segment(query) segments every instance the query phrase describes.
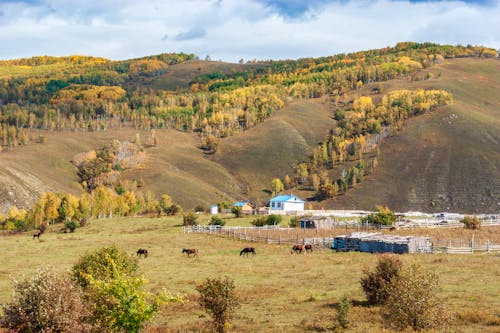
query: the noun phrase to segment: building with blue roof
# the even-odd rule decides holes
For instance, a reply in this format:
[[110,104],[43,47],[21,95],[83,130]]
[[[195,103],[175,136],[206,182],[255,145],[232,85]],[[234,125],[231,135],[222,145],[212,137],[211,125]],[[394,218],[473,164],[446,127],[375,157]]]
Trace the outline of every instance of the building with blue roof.
[[232,205],[235,207],[240,207],[241,209],[244,214],[252,214],[253,210],[252,206],[247,202],[246,202],[240,201],[242,202],[236,202]]
[[284,212],[299,211],[303,211],[305,202],[297,196],[293,195],[279,195],[272,198],[269,203],[270,212],[275,211]]

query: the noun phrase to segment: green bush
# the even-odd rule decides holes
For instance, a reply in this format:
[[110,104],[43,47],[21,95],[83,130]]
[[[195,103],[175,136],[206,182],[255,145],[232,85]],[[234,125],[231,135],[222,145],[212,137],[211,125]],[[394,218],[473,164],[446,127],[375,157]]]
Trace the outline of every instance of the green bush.
[[290,218],[289,227],[294,228],[298,227],[299,225],[299,218],[295,216]]
[[78,288],[66,274],[57,273],[47,269],[40,269],[31,277],[16,283],[14,296],[11,302],[3,306],[3,314],[0,318],[0,326],[16,332],[87,332],[92,330],[88,322],[90,305],[86,304]]
[[237,218],[241,217],[242,213],[242,208],[238,206],[233,206],[231,209],[231,211],[235,216]]
[[216,215],[215,215],[211,217],[211,221],[210,223],[211,225],[215,225],[224,226],[226,223],[222,218]]
[[256,226],[261,227],[265,225],[278,225],[280,224],[282,220],[282,216],[272,214],[267,216],[258,217],[250,222],[252,225]]
[[365,293],[369,304],[376,305],[384,304],[386,302],[388,295],[387,289],[394,278],[397,277],[403,265],[401,261],[393,255],[384,255],[379,258],[375,271],[371,272],[365,270],[360,282]]
[[212,279],[208,278],[201,284],[196,287],[196,290],[200,293],[199,304],[212,316],[212,323],[216,332],[225,332],[235,311],[236,311],[239,306],[239,302],[234,290],[235,290],[233,279],[226,277],[223,279]]
[[138,267],[138,259],[134,256],[132,256],[115,246],[104,247],[81,257],[72,269],[72,278],[83,288],[88,287],[90,278],[102,280],[106,281],[112,279],[115,274],[113,270],[116,269],[120,274],[124,274],[129,276],[133,276],[137,275]]
[[388,324],[393,327],[401,330],[410,327],[414,330],[425,330],[433,328],[439,329],[446,325],[450,319],[441,300],[437,296],[436,294],[439,283],[437,275],[430,271],[426,271],[416,264],[411,266],[402,268],[398,275],[392,281],[387,290],[388,295],[383,313],[385,319]]
[[71,221],[66,221],[65,224],[65,228],[70,230],[70,232],[74,232],[76,228],[77,228],[79,224],[75,221],[73,220],[69,220]]
[[191,212],[187,213],[188,214],[183,215],[183,225],[185,226],[189,226],[198,225],[198,216]]

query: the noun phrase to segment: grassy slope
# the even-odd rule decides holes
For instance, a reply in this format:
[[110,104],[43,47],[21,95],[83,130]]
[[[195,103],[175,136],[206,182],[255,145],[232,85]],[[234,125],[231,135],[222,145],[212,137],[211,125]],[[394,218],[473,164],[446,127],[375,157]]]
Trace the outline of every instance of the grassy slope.
[[439,79],[412,83],[397,81],[390,82],[386,89],[409,88],[436,88],[450,90],[455,96],[455,103],[427,115],[417,117],[409,121],[402,132],[383,143],[381,149],[382,156],[378,170],[357,188],[331,202],[334,207],[343,208],[352,207],[370,209],[376,204],[384,203],[401,211],[413,210],[440,211],[445,210],[471,212],[487,211],[492,212],[498,211],[500,200],[500,108],[500,60],[457,59],[430,70],[436,74],[441,71],[442,75]]
[[[416,210],[497,211],[500,191],[500,133],[500,97],[499,60],[457,59],[432,69],[433,73],[442,72],[441,78],[419,82],[394,81],[387,84],[387,89],[427,87],[448,89],[455,94],[455,104],[411,120],[400,134],[387,140],[381,147],[382,155],[379,168],[354,190],[329,202],[322,202],[316,206],[326,207],[372,209],[375,204],[385,203],[398,210]],[[136,179],[144,178],[145,186],[158,194],[169,193],[182,205],[189,208],[199,204],[206,206],[223,199],[232,200],[247,198],[265,202],[269,195],[262,190],[268,189],[272,178],[292,175],[296,164],[305,159],[311,148],[321,141],[331,127],[330,108],[324,99],[290,102],[285,109],[255,128],[222,140],[219,151],[214,156],[207,156],[197,149],[198,140],[196,135],[174,131],[157,131],[160,141],[159,147],[148,149],[148,161],[144,168],[124,173]],[[79,192],[75,171],[69,162],[74,154],[107,144],[113,139],[133,140],[136,130],[121,129],[96,133],[44,133],[48,138],[48,144],[34,144],[0,154],[0,211],[5,211],[10,205],[29,206],[41,192],[48,190]],[[211,67],[202,71],[223,70],[224,63],[193,62],[173,66],[160,85],[170,82],[183,85],[192,79],[189,73],[203,63]],[[230,64],[225,70],[241,66]],[[305,198],[313,193],[303,192]],[[431,207],[431,199],[437,206]]]
[[[45,233],[40,241],[31,239],[31,234],[0,235],[2,247],[10,249],[3,254],[0,269],[0,305],[9,300],[12,290],[11,279],[34,272],[38,266],[51,266],[62,271],[69,269],[79,256],[96,248],[115,244],[132,254],[140,247],[149,249],[150,257],[140,260],[140,268],[148,280],[148,288],[158,292],[161,288],[188,295],[189,303],[167,306],[157,317],[151,326],[166,328],[173,332],[184,331],[204,331],[207,319],[197,304],[195,286],[208,277],[230,276],[234,280],[242,305],[235,318],[232,332],[301,332],[324,331],[331,326],[335,313],[334,306],[344,294],[361,304],[364,298],[359,282],[363,269],[374,267],[378,256],[364,253],[336,253],[332,251],[317,251],[311,255],[291,256],[289,246],[256,244],[257,258],[240,258],[238,253],[241,248],[250,244],[207,235],[191,234],[185,236],[177,225],[181,223],[179,218],[129,218],[96,221],[72,234]],[[438,292],[450,310],[458,319],[453,325],[451,331],[460,332],[497,332],[500,326],[500,300],[498,296],[498,278],[500,268],[498,255],[403,255],[398,257],[405,263],[417,263],[440,274],[442,289]],[[356,305],[351,310],[352,332],[371,332],[382,331],[381,318],[377,309]],[[183,247],[197,247],[200,251],[199,258],[188,258],[180,254]],[[481,230],[475,234],[480,238],[486,230]],[[206,223],[208,216],[201,216],[202,223]]]

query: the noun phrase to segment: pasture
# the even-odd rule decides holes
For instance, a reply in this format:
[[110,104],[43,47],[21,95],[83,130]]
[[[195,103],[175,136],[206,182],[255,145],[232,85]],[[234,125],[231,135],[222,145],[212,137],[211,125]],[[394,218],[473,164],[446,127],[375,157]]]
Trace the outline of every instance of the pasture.
[[[39,240],[33,240],[32,233],[0,236],[0,241],[3,251],[0,261],[0,304],[6,303],[10,298],[13,288],[12,279],[34,272],[39,266],[52,266],[59,270],[68,270],[80,255],[103,246],[116,244],[135,256],[138,249],[148,249],[148,257],[140,259],[140,269],[148,281],[147,287],[153,291],[163,289],[186,295],[188,302],[165,306],[145,331],[152,332],[203,331],[208,318],[197,304],[195,286],[206,278],[228,276],[233,278],[242,305],[236,316],[231,332],[283,332],[326,331],[332,326],[336,304],[345,294],[355,302],[351,311],[352,332],[384,331],[378,309],[364,306],[365,298],[359,283],[363,268],[371,269],[377,263],[376,255],[360,253],[337,253],[329,250],[315,251],[311,254],[290,255],[291,246],[244,242],[203,234],[182,234],[181,218],[164,218],[123,218],[91,221],[90,225],[67,234],[50,231],[42,235]],[[400,259],[406,263],[418,263],[429,269],[439,273],[441,281],[440,295],[455,317],[452,329],[458,332],[497,332],[500,328],[500,300],[499,296],[500,257],[493,255],[402,255]],[[256,256],[240,257],[241,248],[256,247]],[[198,248],[200,255],[189,257],[181,253],[183,248]],[[477,238],[483,233],[499,235],[499,227],[477,231]],[[232,226],[246,220],[228,221]]]

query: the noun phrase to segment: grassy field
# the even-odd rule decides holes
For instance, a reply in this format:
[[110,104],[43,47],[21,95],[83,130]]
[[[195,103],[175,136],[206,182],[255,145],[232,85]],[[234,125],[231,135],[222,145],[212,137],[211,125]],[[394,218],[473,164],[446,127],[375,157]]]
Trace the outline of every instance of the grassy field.
[[[373,268],[378,256],[364,253],[336,253],[329,250],[317,251],[309,255],[290,256],[290,246],[255,244],[258,255],[254,258],[239,258],[239,249],[250,244],[214,236],[197,234],[183,234],[179,218],[123,218],[117,219],[91,221],[89,226],[77,230],[74,234],[46,233],[39,240],[32,240],[31,234],[1,235],[0,240],[4,252],[0,260],[0,304],[8,301],[12,291],[11,279],[32,273],[39,266],[52,266],[60,270],[68,270],[80,255],[100,247],[115,244],[133,255],[139,247],[149,249],[150,257],[140,260],[140,269],[148,280],[148,288],[155,291],[165,288],[175,293],[185,294],[189,302],[166,306],[145,331],[156,332],[203,331],[207,318],[196,302],[195,286],[206,278],[228,276],[234,279],[242,305],[234,320],[233,332],[311,332],[326,331],[332,324],[337,302],[345,295],[353,300],[351,319],[353,332],[385,332],[378,309],[364,306],[365,297],[358,283],[364,269]],[[417,263],[440,274],[441,284],[439,294],[455,318],[450,330],[457,332],[498,332],[500,328],[500,304],[498,280],[500,276],[500,256],[490,255],[401,255],[400,259],[406,264]],[[200,254],[197,258],[189,258],[180,254],[183,247],[199,248]],[[228,220],[230,225],[248,223],[249,218],[241,220]],[[204,224],[208,216],[200,216],[200,221]],[[477,235],[486,232],[484,228]],[[493,233],[499,233],[497,228]]]

